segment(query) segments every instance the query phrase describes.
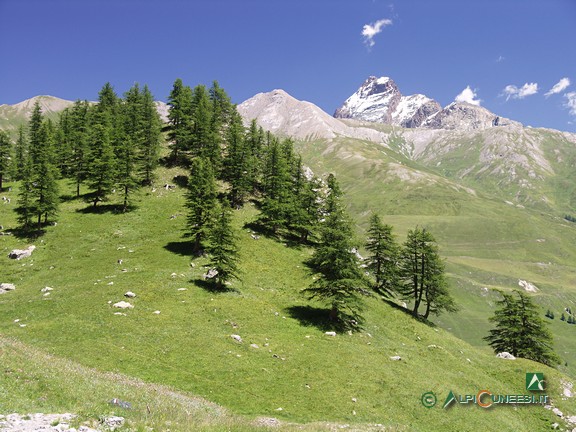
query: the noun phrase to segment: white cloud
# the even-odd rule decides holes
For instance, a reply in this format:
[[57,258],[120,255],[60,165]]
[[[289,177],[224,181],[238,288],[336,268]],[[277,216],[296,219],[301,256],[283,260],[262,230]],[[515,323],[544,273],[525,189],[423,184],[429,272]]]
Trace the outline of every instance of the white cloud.
[[546,93],[545,94],[546,97],[549,97],[551,95],[560,93],[566,89],[570,84],[570,82],[569,78],[565,77],[564,77],[557,83]]
[[503,62],[506,58],[504,56],[500,55],[496,60],[497,63],[499,63]]
[[520,88],[514,85],[507,85],[503,91],[503,95],[506,96],[506,100],[509,100],[510,98],[517,99],[522,99],[528,96],[535,95],[538,91],[538,83],[526,83]]
[[569,110],[570,115],[576,117],[576,92],[570,92],[563,95],[566,97],[567,101],[565,105]]
[[365,24],[361,33],[364,38],[364,41],[367,46],[371,47],[375,45],[374,37],[378,34],[387,26],[392,25],[392,20],[388,19],[381,19],[373,23],[369,24]]
[[456,96],[455,101],[458,102],[466,102],[471,104],[474,105],[480,106],[481,100],[479,99],[474,99],[477,97],[477,93],[468,86],[461,92],[461,93]]

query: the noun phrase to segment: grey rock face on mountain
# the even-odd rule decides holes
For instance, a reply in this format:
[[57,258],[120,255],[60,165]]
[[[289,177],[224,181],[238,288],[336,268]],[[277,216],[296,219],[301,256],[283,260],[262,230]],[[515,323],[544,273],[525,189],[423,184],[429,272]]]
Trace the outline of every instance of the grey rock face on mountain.
[[518,122],[498,116],[483,107],[463,102],[454,102],[449,105],[440,111],[428,117],[420,126],[436,129],[462,130],[466,131],[483,129],[487,129],[493,127],[510,126],[521,127],[522,125]]
[[331,139],[341,136],[350,137],[378,142],[382,142],[385,138],[383,134],[373,129],[362,127],[362,125],[349,125],[331,116],[312,103],[298,100],[282,90],[275,90],[265,93],[260,93],[240,104],[237,108],[244,120],[245,124],[249,124],[251,120],[256,120],[261,127],[273,133],[303,140],[312,139]]
[[441,107],[439,103],[421,94],[403,96],[395,83],[391,78],[370,76],[354,94],[347,99],[341,107],[336,110],[334,117],[339,118],[345,118],[396,125],[409,128],[418,127],[430,116],[440,111]]

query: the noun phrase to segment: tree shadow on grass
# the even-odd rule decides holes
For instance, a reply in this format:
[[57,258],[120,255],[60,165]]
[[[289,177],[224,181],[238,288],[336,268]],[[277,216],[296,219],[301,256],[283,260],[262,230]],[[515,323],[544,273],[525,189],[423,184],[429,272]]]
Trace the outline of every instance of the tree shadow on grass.
[[177,255],[194,257],[198,255],[193,252],[193,245],[191,241],[185,240],[183,241],[178,241],[170,242],[164,246],[164,250],[165,249]]
[[345,321],[334,321],[329,319],[330,309],[328,308],[322,308],[310,306],[292,306],[285,309],[291,317],[299,321],[301,325],[308,327],[315,327],[322,331],[329,331],[342,332],[351,328]]
[[241,293],[237,289],[226,286],[220,287],[216,285],[213,281],[200,278],[196,278],[191,280],[191,282],[208,292],[217,294],[226,293]]
[[43,227],[39,228],[35,226],[34,228],[29,227],[25,228],[21,227],[8,229],[4,231],[18,239],[23,240],[33,241],[43,236],[47,232]]
[[430,327],[435,328],[438,326],[431,321],[419,315],[416,318],[413,314],[413,311],[396,303],[393,299],[382,298],[382,300],[390,306],[402,312],[408,316]]
[[134,205],[129,205],[124,211],[124,206],[121,204],[101,204],[94,207],[93,205],[80,209],[75,210],[77,213],[88,214],[103,214],[107,213],[114,214],[122,214],[126,213],[131,212],[137,209],[138,207]]

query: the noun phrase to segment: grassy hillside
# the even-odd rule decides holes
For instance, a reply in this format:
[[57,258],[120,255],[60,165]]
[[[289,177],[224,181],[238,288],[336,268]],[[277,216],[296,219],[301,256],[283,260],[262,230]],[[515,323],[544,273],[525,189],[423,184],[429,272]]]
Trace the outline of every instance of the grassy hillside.
[[576,224],[564,220],[562,215],[507,203],[495,193],[463,186],[378,144],[348,139],[339,139],[329,142],[300,143],[300,149],[305,159],[316,173],[336,172],[343,186],[360,234],[366,229],[370,211],[379,212],[385,222],[394,225],[399,241],[404,241],[407,230],[419,225],[428,227],[439,241],[441,253],[446,259],[452,293],[462,308],[459,313],[440,316],[436,323],[474,345],[486,346],[482,339],[491,327],[488,318],[493,313],[496,296],[491,289],[511,290],[520,288],[519,281],[524,280],[533,284],[540,290],[533,295],[544,310],[551,309],[557,316],[550,324],[555,335],[557,351],[568,365],[560,368],[576,377],[576,363],[573,359],[576,351],[576,326],[559,321],[559,317],[566,307],[576,309]]
[[[183,190],[170,191],[160,187],[141,191],[133,211],[122,215],[103,205],[97,213],[87,210],[87,203],[66,197],[57,226],[49,227],[43,237],[31,240],[8,236],[0,237],[0,281],[15,283],[18,289],[0,296],[0,332],[7,369],[23,372],[4,374],[5,391],[16,396],[3,398],[2,411],[75,410],[92,418],[110,410],[104,403],[114,397],[130,399],[140,408],[132,416],[136,425],[148,422],[142,407],[144,399],[165,404],[167,412],[150,422],[163,431],[162,421],[175,421],[169,430],[187,430],[185,415],[177,404],[171,412],[161,390],[150,397],[152,386],[129,383],[124,394],[106,372],[130,376],[145,383],[157,383],[220,405],[234,414],[217,415],[219,407],[201,402],[198,428],[226,429],[251,428],[256,416],[274,417],[286,422],[306,423],[311,430],[328,427],[325,422],[353,424],[364,430],[371,424],[382,424],[389,430],[459,430],[496,429],[521,431],[548,428],[558,417],[541,407],[500,407],[486,412],[478,407],[423,408],[420,399],[423,392],[435,391],[441,404],[450,390],[460,394],[475,393],[486,387],[495,393],[524,393],[525,372],[544,370],[555,405],[566,413],[576,413],[574,399],[561,399],[563,374],[532,362],[498,360],[488,348],[476,348],[441,329],[416,322],[401,309],[375,299],[367,299],[366,327],[358,333],[328,336],[323,306],[307,302],[299,292],[312,281],[304,262],[312,253],[265,237],[255,240],[244,226],[255,218],[257,212],[251,205],[234,214],[240,238],[242,281],[234,282],[227,293],[213,292],[202,281],[204,259],[191,257],[188,242],[183,238],[185,219]],[[477,218],[487,226],[491,223],[475,212],[487,202],[442,180],[436,187],[439,205],[450,206],[449,200],[458,197],[460,207],[450,216],[435,217],[436,209],[404,216],[400,181],[396,187],[397,211],[383,212],[401,233],[416,223],[430,224],[447,251],[466,235],[465,223]],[[352,207],[362,225],[369,207],[385,211],[388,194],[378,194],[371,201],[361,194],[374,186],[362,174],[355,190],[349,180],[357,173],[344,170],[346,160],[327,157],[322,169],[342,169],[342,183],[347,184]],[[462,253],[448,257],[454,281],[464,281],[465,273],[456,266],[473,265],[474,271],[481,271],[477,261],[458,263],[475,247],[462,245]],[[0,223],[6,228],[13,227],[17,185],[13,185],[11,204],[0,204]],[[37,247],[32,257],[16,262],[5,257],[11,249],[34,243]],[[75,371],[90,367],[95,380],[85,380],[77,393],[68,393]],[[55,361],[47,378],[40,377],[37,359],[48,355],[71,360]],[[134,292],[133,309],[122,311],[111,307],[129,290]],[[491,259],[491,238],[477,234],[486,244],[473,260]],[[518,210],[494,203],[487,214],[504,215]],[[534,216],[539,225],[550,237],[556,230]],[[169,181],[177,172],[164,170],[159,185]],[[364,163],[351,156],[351,166],[361,170]],[[243,337],[241,345],[231,338],[232,333]],[[515,224],[511,221],[497,232],[502,233]],[[40,290],[47,286],[54,288],[48,296]],[[459,236],[450,234],[462,223]],[[512,258],[521,260],[519,251]],[[398,354],[400,361],[390,360]],[[546,250],[555,246],[545,243]]]

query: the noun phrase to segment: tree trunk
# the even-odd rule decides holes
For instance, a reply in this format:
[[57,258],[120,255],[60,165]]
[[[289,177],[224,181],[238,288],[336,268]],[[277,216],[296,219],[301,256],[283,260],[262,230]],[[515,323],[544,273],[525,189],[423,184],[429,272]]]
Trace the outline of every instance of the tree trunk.
[[337,307],[333,305],[330,311],[330,316],[329,314],[330,320],[331,321],[336,321],[338,317],[338,311]]

